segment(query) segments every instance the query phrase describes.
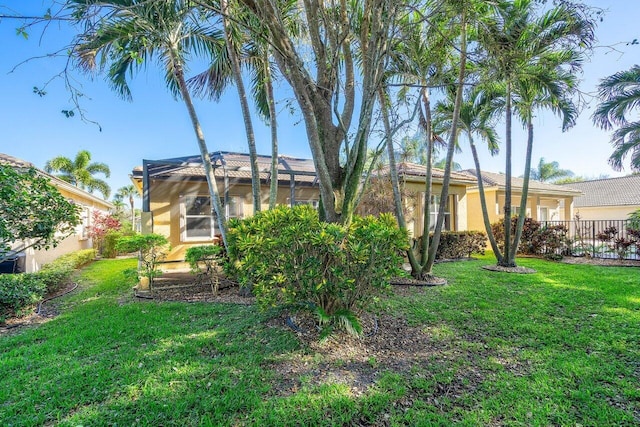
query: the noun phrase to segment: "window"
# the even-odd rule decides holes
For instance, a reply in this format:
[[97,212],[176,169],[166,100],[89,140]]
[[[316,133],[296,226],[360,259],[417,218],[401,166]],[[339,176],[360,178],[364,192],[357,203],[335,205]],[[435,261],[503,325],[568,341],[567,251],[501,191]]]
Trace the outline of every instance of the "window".
[[[430,212],[430,231],[434,231],[438,215],[440,196],[438,195],[431,195]],[[445,216],[443,226],[443,230],[451,231],[450,207],[448,202],[445,207]]]
[[182,205],[183,217],[183,241],[202,240],[209,240],[214,238],[214,223],[210,198],[207,196],[184,196]]

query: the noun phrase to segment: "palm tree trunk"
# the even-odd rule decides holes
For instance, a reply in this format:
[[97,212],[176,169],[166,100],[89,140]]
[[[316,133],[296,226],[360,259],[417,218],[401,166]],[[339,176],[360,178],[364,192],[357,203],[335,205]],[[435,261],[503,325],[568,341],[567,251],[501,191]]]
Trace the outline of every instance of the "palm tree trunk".
[[272,78],[268,59],[268,55],[266,55],[265,62],[265,70],[266,80],[265,84],[269,111],[269,116],[271,132],[271,149],[272,153],[271,164],[269,200],[269,209],[273,209],[277,203],[278,175],[278,143],[277,120],[277,113],[275,103]]
[[221,202],[209,153],[201,126],[198,118],[190,95],[187,88],[183,70],[175,55],[173,61],[177,64],[174,73],[180,92],[188,111],[196,136],[202,159],[211,199],[216,216],[218,229],[222,238],[224,247],[228,251],[224,210]]
[[135,219],[134,200],[133,195],[129,195],[129,200],[131,208],[131,214],[132,230],[135,230]]
[[422,242],[420,250],[421,254],[419,275],[421,275],[424,268],[428,261],[428,255],[430,244],[430,225],[432,186],[432,181],[433,149],[434,141],[432,137],[432,127],[431,110],[429,92],[426,88],[421,91],[425,111],[424,114],[424,125],[427,141],[426,165],[425,180],[425,197],[423,207],[423,225]]
[[[389,169],[394,199],[395,212],[399,227],[403,230],[407,230],[404,214],[396,161],[395,160],[393,146],[393,137],[389,118],[384,90],[380,87],[379,92],[380,106],[385,132],[386,143],[389,160]],[[413,248],[409,247],[407,251],[407,255],[412,269],[412,276],[416,277],[420,274],[421,266],[413,252]]]
[[226,0],[221,0],[221,7],[225,38],[226,45],[240,102],[245,127],[250,159],[253,203],[254,213],[261,211],[261,201],[260,180],[257,159],[257,154],[255,138],[248,101],[242,77],[239,59],[231,38],[230,24],[228,16],[228,4]]
[[461,35],[460,58],[459,73],[457,83],[456,95],[452,120],[448,143],[445,168],[437,220],[432,241],[429,250],[429,254],[427,262],[422,273],[431,275],[434,264],[444,222],[445,210],[449,194],[449,187],[451,172],[451,167],[456,144],[457,134],[457,130],[462,102],[463,89],[466,72],[467,47],[466,30],[466,11],[463,6],[461,13]]
[[522,192],[520,206],[520,210],[516,227],[513,245],[511,249],[510,259],[515,260],[516,255],[523,229],[525,217],[526,217],[526,209],[531,169],[531,164],[533,140],[533,130],[532,117],[527,117],[527,131],[528,135],[527,140],[526,158]]
[[511,181],[512,177],[512,127],[511,82],[508,78],[506,89],[506,132],[505,145],[506,151],[505,180],[505,195],[504,218],[504,234],[505,238],[504,247],[504,253],[505,257],[499,265],[507,267],[514,267],[515,263],[514,258],[511,258],[511,209],[512,187]]
[[490,244],[499,265],[503,260],[503,256],[499,249],[494,235],[492,231],[487,206],[486,199],[479,160],[477,150],[471,134],[469,132],[469,142],[473,157],[476,173],[480,200],[484,224]]

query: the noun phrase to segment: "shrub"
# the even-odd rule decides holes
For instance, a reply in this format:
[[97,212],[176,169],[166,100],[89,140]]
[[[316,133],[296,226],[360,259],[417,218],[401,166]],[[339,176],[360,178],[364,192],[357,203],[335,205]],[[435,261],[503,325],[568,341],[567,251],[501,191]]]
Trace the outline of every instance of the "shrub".
[[50,293],[59,289],[68,283],[73,271],[87,264],[96,258],[96,249],[87,249],[66,254],[60,257],[48,264],[45,264],[37,274],[46,286],[46,290]]
[[93,238],[93,244],[101,255],[103,256],[105,236],[111,231],[117,231],[121,229],[121,224],[115,216],[109,213],[105,213],[95,209],[92,213],[92,224],[88,230],[89,237]]
[[[518,248],[518,253],[525,254],[536,254],[540,253],[540,248],[534,238],[540,228],[541,224],[537,221],[529,217],[525,218],[521,237]],[[501,218],[499,221],[491,225],[492,231],[498,245],[501,250],[504,250],[504,242],[505,238],[504,229],[504,218]],[[514,237],[517,223],[517,216],[511,217],[511,236]]]
[[[568,228],[564,225],[550,225],[542,228],[541,223],[531,218],[526,217],[524,222],[522,234],[518,248],[518,254],[537,255],[543,255],[548,258],[553,259],[561,258],[564,253],[568,252],[571,245],[571,241],[568,237]],[[501,218],[499,221],[491,225],[497,243],[500,249],[504,250],[504,218]],[[517,222],[517,217],[512,217],[511,222],[511,235],[514,236]]]
[[214,293],[218,291],[218,282],[216,274],[217,270],[217,266],[222,264],[224,260],[224,256],[223,247],[216,245],[205,245],[203,246],[196,246],[188,248],[185,255],[185,261],[189,263],[191,269],[191,273],[198,275],[199,280],[206,278],[211,285]]
[[115,247],[117,251],[125,253],[138,252],[141,272],[143,277],[148,278],[150,289],[153,285],[154,279],[163,273],[157,268],[159,264],[166,256],[166,252],[168,249],[168,240],[164,235],[153,234],[138,234],[130,236],[124,236],[117,241]]
[[21,274],[6,274],[0,275],[0,319],[13,315],[21,315],[25,309],[31,306],[41,300],[46,290],[46,286],[37,273],[23,273]]
[[[436,259],[460,259],[470,257],[474,253],[484,254],[487,246],[487,237],[484,232],[476,231],[462,231],[458,232],[450,231],[443,231],[440,240],[436,253]],[[422,248],[421,240],[421,236],[415,243],[418,248]],[[431,233],[430,238],[434,237]]]
[[351,333],[361,333],[357,315],[362,310],[366,310],[376,297],[389,289],[388,277],[399,274],[402,260],[401,250],[405,249],[407,238],[406,233],[398,229],[394,219],[389,215],[383,214],[378,218],[370,217],[355,217],[349,228],[343,225],[320,222],[316,211],[308,206],[297,206],[293,208],[279,207],[273,210],[261,212],[248,219],[230,221],[228,240],[231,267],[243,285],[252,285],[257,301],[261,307],[286,306],[299,309],[309,309],[317,314],[327,333],[336,325],[345,327]]

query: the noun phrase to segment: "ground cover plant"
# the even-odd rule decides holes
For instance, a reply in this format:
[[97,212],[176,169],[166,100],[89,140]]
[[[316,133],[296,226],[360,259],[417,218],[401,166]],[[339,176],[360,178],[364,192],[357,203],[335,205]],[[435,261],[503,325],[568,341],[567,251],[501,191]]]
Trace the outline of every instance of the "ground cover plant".
[[9,426],[50,425],[387,425],[569,425],[628,426],[640,424],[640,285],[637,268],[568,265],[537,259],[521,259],[517,263],[536,269],[536,274],[518,275],[481,270],[494,259],[488,256],[479,260],[436,265],[436,274],[447,278],[450,285],[434,288],[398,287],[375,306],[379,321],[379,333],[358,339],[339,336],[314,344],[285,326],[277,312],[263,314],[254,306],[208,303],[159,302],[135,300],[122,271],[135,266],[136,260],[101,260],[88,265],[78,279],[79,290],[59,300],[61,315],[40,326],[0,337],[0,424]]

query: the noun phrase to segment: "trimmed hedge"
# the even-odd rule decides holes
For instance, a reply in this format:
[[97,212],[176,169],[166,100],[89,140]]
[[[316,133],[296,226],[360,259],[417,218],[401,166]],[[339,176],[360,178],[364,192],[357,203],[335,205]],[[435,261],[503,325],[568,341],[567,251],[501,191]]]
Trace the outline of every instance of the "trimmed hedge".
[[46,290],[46,285],[38,273],[25,273],[21,274],[4,274],[0,275],[0,320],[12,315],[21,315],[27,307],[29,307],[41,300]]
[[95,259],[96,253],[95,249],[88,249],[66,254],[47,264],[37,273],[5,274],[0,275],[0,319],[14,315],[20,315],[29,307],[41,300],[46,293],[53,293],[68,283],[74,270],[81,267]]
[[[473,253],[484,254],[487,246],[487,237],[485,233],[480,231],[442,231],[440,241],[436,253],[436,260],[449,259],[458,259],[469,258]],[[414,242],[414,248],[422,249],[422,236]],[[432,238],[433,234],[429,236]]]

